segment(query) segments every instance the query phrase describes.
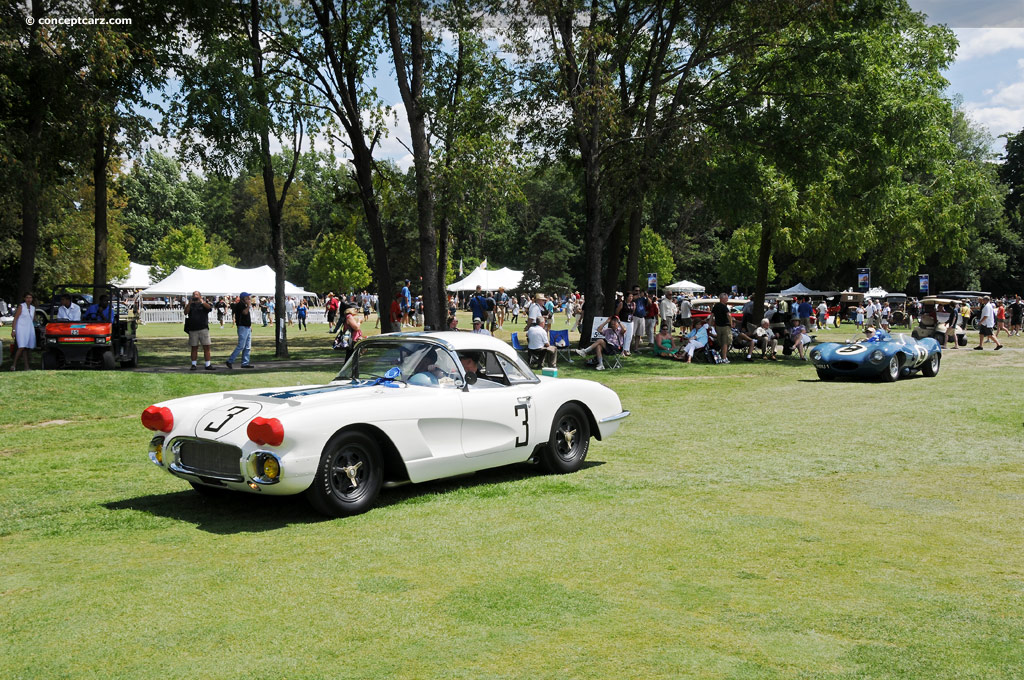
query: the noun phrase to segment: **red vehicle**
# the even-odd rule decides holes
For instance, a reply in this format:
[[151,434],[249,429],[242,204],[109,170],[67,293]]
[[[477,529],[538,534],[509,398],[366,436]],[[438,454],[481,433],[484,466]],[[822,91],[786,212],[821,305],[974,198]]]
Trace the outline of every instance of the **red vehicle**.
[[[719,301],[717,298],[700,298],[691,301],[691,317],[696,325],[696,323],[711,316],[711,307]],[[742,308],[749,300],[742,298],[731,298],[727,300],[726,304],[731,310],[730,314],[733,320],[733,325],[739,327],[742,323],[743,316]]]
[[[55,289],[47,314],[49,320],[45,327],[43,342],[42,365],[45,370],[68,367],[99,367],[105,369],[114,369],[119,364],[125,368],[138,366],[138,352],[136,342],[137,319],[124,303],[121,289],[114,286],[95,287],[90,285],[67,284]],[[80,292],[84,290],[91,290],[97,293],[97,300],[106,297],[110,304],[105,312],[99,311],[92,319],[88,313],[94,299],[92,295]],[[75,308],[75,316],[81,316],[80,320],[63,320],[58,318],[62,299],[65,295],[71,297],[71,308]]]

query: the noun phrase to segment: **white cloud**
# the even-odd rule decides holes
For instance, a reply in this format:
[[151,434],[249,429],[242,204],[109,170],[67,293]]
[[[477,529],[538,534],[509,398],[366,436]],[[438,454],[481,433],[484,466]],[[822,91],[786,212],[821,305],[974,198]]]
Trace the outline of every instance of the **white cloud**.
[[1024,28],[973,28],[969,29],[957,29],[955,32],[960,42],[956,57],[958,61],[965,61],[975,58],[991,55],[1009,49],[1024,49]]
[[1024,107],[1024,80],[1002,88],[990,98],[991,103],[1013,107]]
[[979,124],[985,126],[995,136],[1007,133],[1016,133],[1024,129],[1024,106],[1013,107],[1005,106],[991,106],[974,103],[966,103],[964,108],[970,118]]

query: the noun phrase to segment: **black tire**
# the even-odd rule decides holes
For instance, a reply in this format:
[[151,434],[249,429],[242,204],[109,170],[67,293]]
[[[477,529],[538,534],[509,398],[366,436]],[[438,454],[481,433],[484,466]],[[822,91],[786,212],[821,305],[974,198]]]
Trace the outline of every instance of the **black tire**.
[[821,369],[816,369],[818,378],[822,381],[833,381],[835,378],[835,376],[829,372]]
[[935,377],[939,372],[941,360],[941,355],[937,353],[934,355],[923,365],[922,370],[923,375],[927,377]]
[[137,346],[133,344],[130,351],[130,355],[129,359],[124,361],[120,362],[121,368],[134,368],[138,366],[138,353]]
[[382,458],[376,443],[368,436],[359,432],[345,432],[335,435],[326,445],[320,461],[319,467],[312,484],[306,492],[306,497],[316,511],[332,517],[350,516],[364,512],[373,505],[383,482],[383,469]]
[[116,368],[116,363],[113,352],[108,350],[101,355],[102,367],[105,370],[112,370]]
[[550,473],[561,474],[575,472],[582,467],[589,449],[591,433],[589,419],[581,407],[577,404],[569,403],[560,408],[553,419],[548,443],[541,447],[540,462]]
[[58,362],[56,354],[54,352],[47,350],[42,353],[41,364],[43,370],[54,370],[58,368]]
[[902,368],[898,356],[894,355],[889,361],[882,373],[884,380],[888,382],[894,382],[898,380],[900,376]]

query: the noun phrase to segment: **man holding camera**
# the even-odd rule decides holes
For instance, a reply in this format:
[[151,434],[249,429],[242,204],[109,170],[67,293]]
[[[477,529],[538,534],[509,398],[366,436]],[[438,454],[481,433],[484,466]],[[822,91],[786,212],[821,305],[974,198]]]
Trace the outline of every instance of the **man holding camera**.
[[215,370],[211,363],[211,343],[209,331],[208,316],[212,308],[212,304],[206,300],[199,291],[194,291],[191,298],[186,304],[184,309],[185,317],[185,329],[188,334],[191,351],[191,371],[197,370],[197,357],[199,344],[204,348],[205,370]]

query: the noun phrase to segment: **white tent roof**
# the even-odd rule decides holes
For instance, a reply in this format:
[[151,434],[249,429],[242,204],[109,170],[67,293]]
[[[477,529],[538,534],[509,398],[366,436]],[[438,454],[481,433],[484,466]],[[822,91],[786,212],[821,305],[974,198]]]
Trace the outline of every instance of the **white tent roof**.
[[820,294],[820,292],[808,288],[801,283],[798,284],[790,288],[780,291],[780,295],[784,296],[803,295],[815,295]]
[[866,296],[872,298],[885,298],[890,294],[884,289],[879,287],[875,287],[867,290]]
[[129,275],[126,279],[113,281],[115,284],[124,288],[145,288],[151,285],[150,272],[150,266],[131,262]]
[[485,291],[494,291],[502,287],[506,289],[515,289],[520,285],[524,272],[503,268],[496,270],[486,270],[482,264],[463,279],[447,286],[447,291],[474,291],[478,285]]
[[[188,295],[193,291],[198,290],[205,295],[236,295],[243,291],[258,296],[275,295],[275,273],[270,267],[265,265],[254,269],[241,269],[225,265],[221,265],[212,269],[203,270],[180,266],[165,279],[146,288],[141,294],[148,296],[167,295]],[[311,295],[312,294],[286,281],[285,286],[285,296]]]
[[665,287],[665,289],[672,292],[705,292],[705,287],[699,284],[686,280],[682,280]]

